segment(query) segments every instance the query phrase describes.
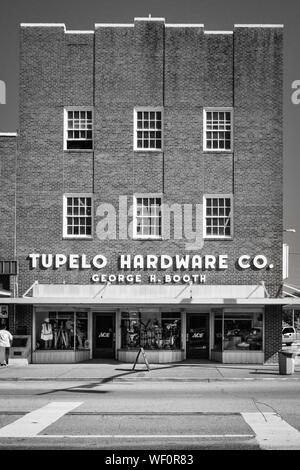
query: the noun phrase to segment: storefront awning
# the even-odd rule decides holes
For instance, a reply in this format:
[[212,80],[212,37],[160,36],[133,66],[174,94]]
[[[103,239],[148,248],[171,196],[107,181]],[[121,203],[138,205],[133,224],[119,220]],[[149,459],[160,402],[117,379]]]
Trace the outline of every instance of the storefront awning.
[[131,298],[125,299],[120,302],[120,299],[114,298],[100,299],[80,298],[76,299],[72,298],[66,298],[54,297],[48,298],[20,298],[0,299],[0,304],[14,304],[18,305],[23,304],[38,306],[54,305],[61,306],[65,305],[70,306],[78,306],[95,307],[99,306],[121,308],[127,306],[138,306],[142,305],[151,306],[155,306],[170,305],[179,307],[196,306],[224,307],[233,306],[253,306],[280,305],[288,307],[300,308],[299,301],[297,305],[288,299],[276,298],[254,299],[229,299],[219,298],[215,299],[209,298],[182,298],[181,301],[167,298],[158,298],[150,300],[149,298],[139,298],[141,299]]
[[252,306],[279,305],[297,308],[299,300],[292,298],[274,298],[266,297],[264,288],[260,286],[225,286],[209,285],[185,286],[181,285],[173,286],[142,285],[118,286],[114,285],[104,286],[89,285],[85,286],[67,285],[37,285],[33,292],[34,296],[27,296],[20,298],[0,298],[0,304],[24,304],[38,306],[45,306],[50,305],[65,306],[105,307],[123,308],[127,306],[169,306],[181,308],[192,306],[226,307],[231,306]]
[[280,305],[288,307],[300,308],[299,299],[287,297],[281,298],[273,298],[266,296],[266,291],[263,285],[181,285],[61,285],[48,285],[35,283],[31,291],[32,296],[27,295],[20,298],[0,298],[0,303],[11,304],[24,304],[38,306],[55,305],[95,307],[99,306],[121,308],[127,306],[175,306],[183,308],[189,306],[208,306],[212,307],[233,306],[251,306]]

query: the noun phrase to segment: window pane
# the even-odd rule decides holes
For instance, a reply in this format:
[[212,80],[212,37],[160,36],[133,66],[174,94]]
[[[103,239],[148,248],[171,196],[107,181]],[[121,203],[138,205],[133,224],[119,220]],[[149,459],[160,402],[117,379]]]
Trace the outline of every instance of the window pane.
[[145,149],[149,149],[161,148],[161,142],[162,136],[161,131],[161,112],[151,111],[140,111],[136,113],[137,122],[136,133],[137,131],[136,138],[137,148]]
[[[67,235],[77,235],[81,236],[90,235],[92,222],[91,213],[92,197],[72,197],[74,198],[68,197],[67,200],[69,204],[67,206]],[[90,228],[89,233],[87,233],[87,229],[88,225]],[[82,217],[77,217],[80,215]]]
[[124,349],[135,349],[142,347],[145,349],[160,349],[164,350],[177,349],[181,349],[181,324],[180,313],[175,312],[170,314],[160,313],[157,309],[157,312],[145,313],[147,312],[121,312],[121,347]]
[[[206,140],[205,144],[207,149],[226,150],[231,150],[231,121],[230,112],[220,111],[212,111],[214,112],[206,111],[206,128],[204,131],[206,136]],[[213,133],[209,132],[213,129]]]
[[92,149],[92,142],[86,142],[88,141],[92,141],[92,111],[80,110],[82,111],[78,111],[68,112],[68,130],[69,128],[67,139],[67,149],[83,149]]

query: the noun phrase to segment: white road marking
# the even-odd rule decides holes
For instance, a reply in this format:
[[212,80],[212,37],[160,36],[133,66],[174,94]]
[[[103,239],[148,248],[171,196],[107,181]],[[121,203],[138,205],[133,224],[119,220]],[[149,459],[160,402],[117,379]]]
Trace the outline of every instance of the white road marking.
[[275,413],[241,413],[241,414],[248,425],[252,428],[256,435],[256,439],[262,449],[277,450],[300,450],[300,432]]
[[73,439],[84,438],[99,438],[103,439],[107,438],[112,439],[145,439],[149,438],[154,439],[167,439],[171,438],[175,439],[180,438],[178,439],[205,438],[254,438],[256,434],[195,434],[185,435],[179,434],[171,435],[162,435],[158,434],[152,435],[149,434],[145,435],[118,435],[114,434],[96,435],[91,434],[89,435],[69,435],[65,434],[59,435],[51,434],[53,435],[43,434],[39,434],[41,435],[29,436],[36,438],[69,438]]
[[7,425],[0,429],[0,437],[34,437],[44,429],[70,411],[84,403],[82,402],[51,402],[44,406],[27,414],[19,419],[10,424]]

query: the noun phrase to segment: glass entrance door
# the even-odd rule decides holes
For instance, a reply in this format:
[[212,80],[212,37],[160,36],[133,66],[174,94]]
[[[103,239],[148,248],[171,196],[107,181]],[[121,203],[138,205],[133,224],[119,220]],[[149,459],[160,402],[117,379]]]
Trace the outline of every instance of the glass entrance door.
[[93,358],[115,358],[115,313],[94,313],[93,316],[94,321],[93,322]]
[[208,320],[209,318],[208,314],[187,314],[187,345],[186,343],[187,351],[187,359],[209,359],[209,324]]

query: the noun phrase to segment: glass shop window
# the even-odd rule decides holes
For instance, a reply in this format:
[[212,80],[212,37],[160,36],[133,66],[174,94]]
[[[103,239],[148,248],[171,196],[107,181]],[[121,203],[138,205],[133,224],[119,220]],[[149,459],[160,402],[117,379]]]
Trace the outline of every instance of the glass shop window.
[[76,349],[87,349],[89,348],[88,335],[88,317],[86,312],[82,312],[80,313],[76,313],[76,333],[75,337],[76,341]]
[[88,333],[88,322],[87,313],[61,312],[36,312],[35,322],[36,332],[36,342],[35,346],[37,350],[45,350],[49,349],[54,350],[85,349],[89,346],[87,341]]
[[145,349],[162,349],[166,350],[181,349],[181,316],[180,312],[161,312],[163,313],[158,312],[122,312],[121,321],[121,345],[122,349],[134,349],[142,347]]
[[239,351],[257,350],[261,351],[263,344],[263,313],[249,313],[245,314],[233,313],[225,313],[223,318],[221,314],[215,315],[214,330],[214,348],[217,350],[241,350]]

